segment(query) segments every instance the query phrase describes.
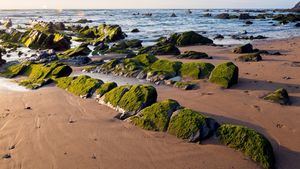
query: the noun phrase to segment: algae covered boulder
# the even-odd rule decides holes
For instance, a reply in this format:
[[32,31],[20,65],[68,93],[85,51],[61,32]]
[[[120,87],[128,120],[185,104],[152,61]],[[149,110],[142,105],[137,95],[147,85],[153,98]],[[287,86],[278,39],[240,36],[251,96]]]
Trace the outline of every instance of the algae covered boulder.
[[175,62],[167,60],[159,59],[150,66],[148,70],[147,76],[147,80],[153,82],[158,82],[174,77],[178,74],[182,64],[183,63],[179,62],[175,61]]
[[180,46],[197,45],[197,44],[202,45],[213,44],[213,42],[212,40],[201,35],[193,31],[187,31],[189,32],[177,33],[176,33],[172,35],[171,36],[168,41],[169,41],[175,44],[176,45]]
[[197,79],[204,78],[208,78],[210,75],[212,71],[215,67],[215,66],[210,63],[200,62],[193,62],[189,63],[183,63],[180,70],[180,73],[183,78]]
[[72,48],[64,52],[59,54],[59,57],[62,58],[67,58],[79,56],[85,56],[89,55],[91,51],[88,47],[88,44],[82,43],[84,44],[79,45],[78,47]]
[[102,84],[96,91],[97,97],[99,98],[101,97],[108,92],[117,87],[117,84],[114,82],[109,82]]
[[268,169],[273,169],[274,167],[275,160],[272,146],[270,143],[263,135],[252,129],[242,126],[228,124],[224,124],[219,127],[218,131],[218,135],[221,142],[226,145],[232,148],[239,150],[256,162],[260,164],[263,168]]
[[262,60],[262,56],[258,53],[254,53],[252,54],[248,54],[240,56],[234,60],[237,60],[235,61],[248,62],[257,62]]
[[122,98],[125,93],[129,91],[132,86],[128,85],[124,85],[126,86],[120,86],[115,88],[108,92],[103,96],[103,100],[100,100],[100,103],[104,102],[104,103],[108,104],[113,107],[115,108],[117,107],[119,102]]
[[144,109],[135,116],[131,116],[130,121],[135,125],[147,130],[161,131],[165,131],[167,130],[170,118],[171,117],[173,112],[177,110],[181,107],[180,105],[177,101],[173,100],[164,100],[164,101],[156,103]]
[[291,103],[287,90],[283,88],[279,89],[269,94],[262,99],[275,103],[278,103],[282,105],[290,105]]
[[243,45],[236,47],[233,51],[234,53],[241,54],[246,53],[250,53],[254,52],[253,47],[252,45],[248,43],[248,44]]
[[83,98],[87,98],[91,96],[103,83],[101,80],[95,79],[85,75],[81,75],[77,77],[73,77],[61,78],[56,79],[57,86],[61,88],[66,89],[67,91]]
[[185,90],[192,90],[197,88],[197,84],[192,82],[181,82],[179,81],[174,83],[174,87],[179,88]]
[[121,27],[118,25],[111,25],[103,24],[96,27],[91,27],[93,28],[86,27],[80,30],[79,33],[81,37],[90,38],[95,39],[93,40],[95,43],[100,42],[112,42],[123,39],[125,38],[125,34],[122,31]]
[[7,78],[13,78],[19,75],[22,75],[27,69],[30,64],[31,63],[24,62],[26,63],[14,63],[10,65],[8,65],[1,70],[0,75],[1,76]]
[[138,56],[134,57],[134,59],[141,63],[145,66],[149,66],[158,60],[154,55],[146,54],[142,54],[140,55],[136,55]]
[[152,86],[148,85],[135,85],[131,87],[129,91],[124,94],[118,103],[118,107],[122,109],[125,112],[121,112],[123,113],[122,118],[126,118],[130,116],[134,115],[138,112],[144,108],[149,106],[156,102],[157,98],[157,93],[156,89]]
[[210,58],[206,53],[193,51],[188,51],[184,52],[184,53],[177,56],[177,58],[182,59],[210,59]]
[[219,85],[225,88],[229,88],[234,85],[238,83],[239,69],[236,65],[231,62],[227,62],[217,66],[211,73],[209,80],[211,82]]
[[168,129],[168,133],[169,133],[183,139],[190,139],[199,133],[199,137],[203,139],[209,133],[204,132],[204,128],[208,128],[206,126],[206,117],[198,112],[194,111],[190,109],[185,108],[179,110],[172,115],[169,125]]
[[145,54],[147,53],[153,55],[179,55],[180,53],[180,51],[174,44],[170,43],[158,43],[158,44],[151,46],[145,47],[139,50],[139,54]]

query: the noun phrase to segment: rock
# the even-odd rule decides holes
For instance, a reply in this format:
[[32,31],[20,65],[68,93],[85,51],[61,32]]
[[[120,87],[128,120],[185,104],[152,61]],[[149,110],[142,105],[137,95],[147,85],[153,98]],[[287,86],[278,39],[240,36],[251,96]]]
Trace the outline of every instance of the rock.
[[54,28],[57,30],[66,30],[65,24],[62,22],[57,22],[54,24]]
[[274,168],[275,160],[273,149],[271,144],[263,135],[252,129],[242,126],[235,125],[229,124],[222,124],[218,129],[218,136],[220,140],[223,144],[235,149],[236,149],[242,152],[253,160],[260,164],[263,168],[269,169]]
[[213,42],[212,40],[201,35],[193,31],[187,31],[189,32],[178,33],[172,34],[168,40],[167,41],[179,46],[183,46],[196,45],[204,45],[213,44]]
[[10,159],[11,157],[11,155],[10,154],[6,154],[1,157],[4,159]]
[[283,88],[279,89],[269,94],[262,99],[267,100],[271,102],[278,103],[282,105],[290,105],[291,103],[287,90]]
[[171,17],[177,17],[175,13],[173,13],[172,12]]
[[108,82],[103,84],[96,90],[97,98],[100,98],[105,94],[118,86],[117,85],[115,82]]
[[185,90],[193,90],[197,88],[197,84],[196,83],[188,82],[175,82],[174,85],[174,87],[179,88]]
[[227,62],[217,66],[211,73],[209,80],[210,82],[215,83],[225,88],[229,88],[234,85],[238,83],[239,69],[238,67],[231,62]]
[[224,39],[224,36],[220,35],[222,34],[218,34],[213,38],[216,39]]
[[103,103],[109,104],[111,107],[115,108],[117,107],[119,102],[122,98],[124,94],[128,92],[131,88],[133,86],[128,85],[124,86],[120,86],[115,88],[108,92],[104,95],[102,100],[100,100],[101,103],[103,99]]
[[255,19],[266,19],[266,14],[257,14],[259,15],[255,16]]
[[88,23],[92,23],[93,21],[92,20],[84,19],[80,19],[74,23],[79,23],[83,24]]
[[111,48],[106,52],[112,52],[121,53],[117,51],[119,51],[128,49],[132,49],[141,48],[142,46],[142,41],[137,39],[133,39],[131,40],[122,40],[118,42],[111,46]]
[[162,44],[158,43],[158,44],[152,46],[144,47],[141,49],[140,49],[138,53],[140,54],[144,54],[159,55],[178,55],[180,54],[180,50],[173,44],[170,43],[166,44]]
[[7,29],[10,29],[8,28],[12,27],[12,23],[11,19],[8,19],[8,20],[4,22],[3,26]]
[[180,70],[180,73],[183,78],[193,79],[208,78],[210,75],[212,71],[215,67],[215,66],[209,63],[201,62],[192,62],[190,63],[183,63]]
[[251,21],[246,21],[245,23],[246,25],[250,25],[254,23]]
[[[178,74],[182,64],[181,62],[175,62],[167,60],[163,60],[162,59],[155,61],[150,67],[150,73],[147,74],[147,80],[148,80],[152,81],[153,79],[151,78],[155,77],[159,79],[160,80],[165,80],[174,77]],[[154,80],[153,82],[155,82]]]
[[88,44],[82,43],[84,44],[79,45],[78,47],[72,48],[62,53],[59,53],[58,56],[60,58],[70,58],[78,56],[85,56],[89,55],[91,51],[88,47]]
[[230,15],[227,13],[221,13],[223,14],[218,14],[216,17],[216,18],[221,19],[230,19]]
[[140,30],[136,28],[131,31],[132,33],[136,33],[140,32]]
[[295,26],[296,27],[300,27],[300,23],[296,23]]
[[211,17],[213,15],[210,13],[206,13],[202,16],[205,17]]
[[91,59],[89,57],[83,56],[74,56],[76,57],[72,57],[65,59],[64,59],[59,60],[63,63],[73,66],[82,66],[87,64],[91,62]]
[[235,48],[233,51],[235,53],[241,54],[242,53],[252,53],[253,51],[253,46],[252,45],[248,43],[248,44],[243,45]]
[[101,80],[95,79],[85,75],[81,75],[77,77],[64,77],[56,79],[56,82],[57,86],[68,91],[69,92],[75,95],[79,96],[83,98],[87,98],[93,95],[93,94],[103,83]]
[[180,105],[177,101],[173,100],[164,100],[164,101],[156,103],[144,109],[135,116],[132,116],[130,119],[131,123],[142,128],[147,130],[160,131],[165,131],[167,130],[169,121],[174,111],[178,110],[181,106]]
[[234,60],[237,60],[235,61],[248,62],[257,62],[262,60],[262,58],[260,54],[258,53],[254,53],[252,54],[248,54],[240,56]]
[[239,19],[244,20],[251,19],[255,19],[255,17],[251,16],[247,13],[242,13],[239,15]]
[[177,56],[176,57],[180,59],[184,59],[182,58],[187,59],[210,59],[210,58],[206,53],[193,51],[185,51],[184,53]]
[[190,109],[184,108],[174,112],[171,118],[168,129],[168,133],[174,135],[179,138],[185,139],[189,139],[190,142],[196,142],[203,141],[209,133],[209,130],[207,126],[205,121],[206,117],[200,113],[192,110]]

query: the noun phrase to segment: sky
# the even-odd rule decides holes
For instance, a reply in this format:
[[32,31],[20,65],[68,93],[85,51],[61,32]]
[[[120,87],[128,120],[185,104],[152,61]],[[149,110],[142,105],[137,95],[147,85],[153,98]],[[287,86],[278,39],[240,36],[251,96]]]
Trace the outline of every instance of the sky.
[[206,8],[290,8],[294,6],[299,0],[0,0],[0,9],[87,9],[94,8],[98,9],[115,8],[119,9],[132,8],[173,8],[171,9],[178,8],[199,8],[197,9]]

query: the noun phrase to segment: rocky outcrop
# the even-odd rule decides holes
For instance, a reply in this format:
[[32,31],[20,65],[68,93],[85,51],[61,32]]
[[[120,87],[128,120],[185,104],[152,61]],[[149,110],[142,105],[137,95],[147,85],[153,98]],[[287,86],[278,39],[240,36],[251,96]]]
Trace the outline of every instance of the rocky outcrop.
[[180,70],[180,73],[183,78],[192,79],[208,78],[210,75],[212,71],[215,67],[215,66],[210,63],[200,62],[192,62],[190,63],[183,63]]
[[213,44],[213,42],[212,40],[201,35],[193,31],[187,31],[189,32],[177,33],[173,34],[167,39],[167,43],[168,42],[172,43],[178,46],[182,46],[197,45],[204,45]]
[[61,58],[70,58],[78,56],[85,56],[89,55],[91,51],[88,47],[88,44],[82,43],[84,44],[79,45],[78,47],[72,48],[68,50],[58,54],[58,57]]
[[158,44],[151,46],[145,47],[141,49],[140,49],[138,53],[140,54],[144,54],[159,55],[179,55],[180,53],[180,51],[174,44],[170,43],[158,43]]

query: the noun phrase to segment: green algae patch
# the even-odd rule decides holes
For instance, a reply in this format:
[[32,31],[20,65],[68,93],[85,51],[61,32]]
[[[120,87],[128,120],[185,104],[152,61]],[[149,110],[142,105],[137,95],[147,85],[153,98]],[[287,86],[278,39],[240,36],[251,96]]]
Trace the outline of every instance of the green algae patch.
[[113,107],[117,107],[119,102],[125,93],[129,91],[132,86],[128,85],[124,85],[126,86],[120,86],[115,88],[108,92],[104,95],[104,100],[102,100],[106,103],[107,103],[111,104]]
[[177,81],[179,82],[175,82],[174,87],[179,88],[185,90],[192,90],[197,88],[197,84],[192,82],[187,81],[189,82],[185,82]]
[[178,59],[209,59],[212,58],[208,56],[208,54],[201,52],[191,51],[188,51],[184,52],[184,53],[177,56]]
[[256,162],[258,162],[263,168],[270,169],[274,168],[275,159],[274,156],[272,145],[270,143],[263,135],[252,129],[242,126],[228,124],[224,124],[219,127],[218,132],[219,138],[222,143],[232,148],[242,151],[244,154],[248,156]]
[[80,46],[73,48],[70,49],[64,52],[59,54],[58,57],[61,58],[68,58],[78,56],[86,56],[90,54],[91,50],[89,49],[87,44],[81,44]]
[[263,99],[271,102],[276,103],[283,105],[290,105],[291,103],[287,90],[283,88],[280,88],[264,97]]
[[163,131],[167,130],[170,118],[172,115],[172,113],[180,108],[180,104],[177,101],[173,100],[164,100],[166,101],[159,102],[152,105],[144,109],[135,116],[132,116],[130,119],[133,124],[144,129],[148,130],[159,131]]
[[76,79],[78,77],[60,77],[62,78],[55,79],[56,85],[58,87],[64,89],[66,89],[71,85],[72,81]]
[[215,67],[213,64],[202,62],[192,62],[190,63],[183,63],[180,70],[181,76],[184,78],[198,79],[203,78],[208,78],[210,75],[212,71]]
[[133,112],[133,114],[152,104],[156,102],[157,98],[157,93],[156,89],[152,86],[148,85],[135,85],[131,87],[129,91],[124,94],[118,103],[118,106],[127,112]]
[[145,66],[149,66],[154,63],[154,62],[158,60],[154,55],[144,54],[140,54],[142,55],[136,55],[138,56],[134,57],[134,59],[141,63]]
[[162,43],[164,44],[159,43],[157,44],[152,46],[144,47],[143,48],[139,50],[139,54],[145,54],[147,53],[153,55],[179,55],[180,53],[180,51],[174,44],[170,43]]
[[22,75],[27,69],[30,64],[31,63],[16,63],[18,64],[14,64],[7,66],[1,73],[0,71],[0,76],[7,78],[13,78],[19,75]]
[[217,66],[211,73],[209,80],[211,82],[219,85],[225,88],[229,88],[234,85],[238,83],[238,80],[239,70],[237,66],[231,62],[227,62]]
[[97,96],[100,97],[101,97],[108,92],[117,87],[117,84],[114,82],[109,82],[102,84],[96,91]]
[[202,126],[206,124],[205,119],[207,118],[206,117],[198,112],[188,109],[183,109],[179,110],[175,113],[174,113],[170,121],[168,129],[168,133],[169,133],[183,139],[188,139],[198,131],[200,130]]
[[170,73],[176,75],[177,75],[181,67],[182,63],[183,62],[179,62],[175,61],[175,62],[167,60],[159,59],[150,66],[150,69],[155,72],[165,72]]

